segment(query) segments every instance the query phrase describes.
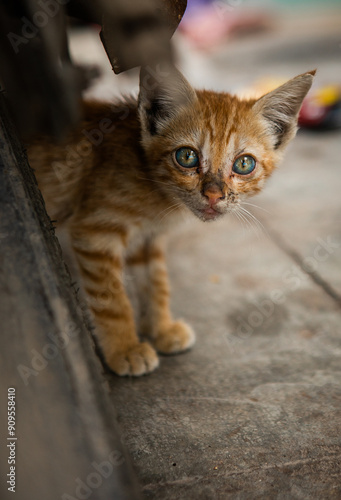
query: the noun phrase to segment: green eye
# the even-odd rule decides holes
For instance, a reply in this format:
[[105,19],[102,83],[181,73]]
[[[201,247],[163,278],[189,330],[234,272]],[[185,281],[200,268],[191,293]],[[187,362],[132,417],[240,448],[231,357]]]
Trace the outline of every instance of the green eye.
[[199,160],[198,156],[196,152],[190,148],[184,147],[182,147],[176,151],[175,156],[176,160],[178,164],[185,168],[192,168],[198,166],[199,162]]
[[239,157],[234,161],[233,168],[232,170],[236,173],[240,175],[246,175],[250,173],[254,170],[256,166],[256,162],[254,158],[252,156],[248,155],[244,155]]

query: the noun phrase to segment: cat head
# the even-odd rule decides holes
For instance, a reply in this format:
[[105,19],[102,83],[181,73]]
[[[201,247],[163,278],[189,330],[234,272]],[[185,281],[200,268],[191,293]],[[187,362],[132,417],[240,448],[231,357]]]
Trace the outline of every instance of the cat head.
[[150,175],[159,180],[163,190],[173,199],[183,203],[197,216],[204,221],[213,220],[226,213],[235,210],[245,198],[260,191],[266,179],[278,164],[287,145],[296,134],[298,115],[303,100],[311,86],[315,72],[309,72],[298,76],[257,100],[253,99],[244,100],[226,93],[194,90],[181,73],[171,66],[164,69],[157,70],[142,68],[140,77],[139,112],[141,124],[142,143],[150,166]]

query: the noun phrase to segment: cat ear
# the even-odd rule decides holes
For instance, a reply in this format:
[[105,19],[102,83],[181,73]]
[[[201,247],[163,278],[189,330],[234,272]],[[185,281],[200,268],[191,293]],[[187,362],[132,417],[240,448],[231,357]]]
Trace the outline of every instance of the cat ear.
[[253,106],[254,111],[265,119],[269,127],[270,132],[274,138],[274,149],[278,149],[285,146],[294,136],[296,132],[298,116],[303,100],[311,87],[316,70],[299,75],[276,89],[258,99]]
[[138,102],[139,113],[143,129],[151,135],[155,135],[161,132],[164,127],[173,119],[174,119],[183,108],[194,102],[197,98],[195,91],[184,77],[173,65],[169,64],[164,65],[163,68],[160,64],[153,68],[149,66],[141,68],[140,77],[140,90]]

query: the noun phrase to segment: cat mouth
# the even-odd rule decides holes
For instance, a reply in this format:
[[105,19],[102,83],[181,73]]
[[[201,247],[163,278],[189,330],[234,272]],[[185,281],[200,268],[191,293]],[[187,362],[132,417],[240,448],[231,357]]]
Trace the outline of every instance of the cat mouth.
[[200,212],[200,218],[205,221],[214,220],[223,215],[223,213],[217,210],[212,207],[208,207],[204,209],[201,209]]

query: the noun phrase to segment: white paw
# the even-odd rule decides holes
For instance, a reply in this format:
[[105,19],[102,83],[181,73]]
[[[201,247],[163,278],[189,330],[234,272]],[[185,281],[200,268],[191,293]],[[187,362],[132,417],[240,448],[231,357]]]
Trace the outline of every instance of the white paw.
[[139,376],[152,372],[159,366],[159,360],[154,348],[145,342],[143,343],[139,343],[122,353],[115,353],[108,358],[106,358],[106,361],[111,370],[115,372],[117,375],[124,376],[128,375]]
[[184,322],[180,320],[172,323],[165,329],[159,332],[156,338],[153,339],[153,344],[157,351],[161,353],[168,354],[179,353],[188,349],[194,344],[195,340],[195,334],[191,327]]

